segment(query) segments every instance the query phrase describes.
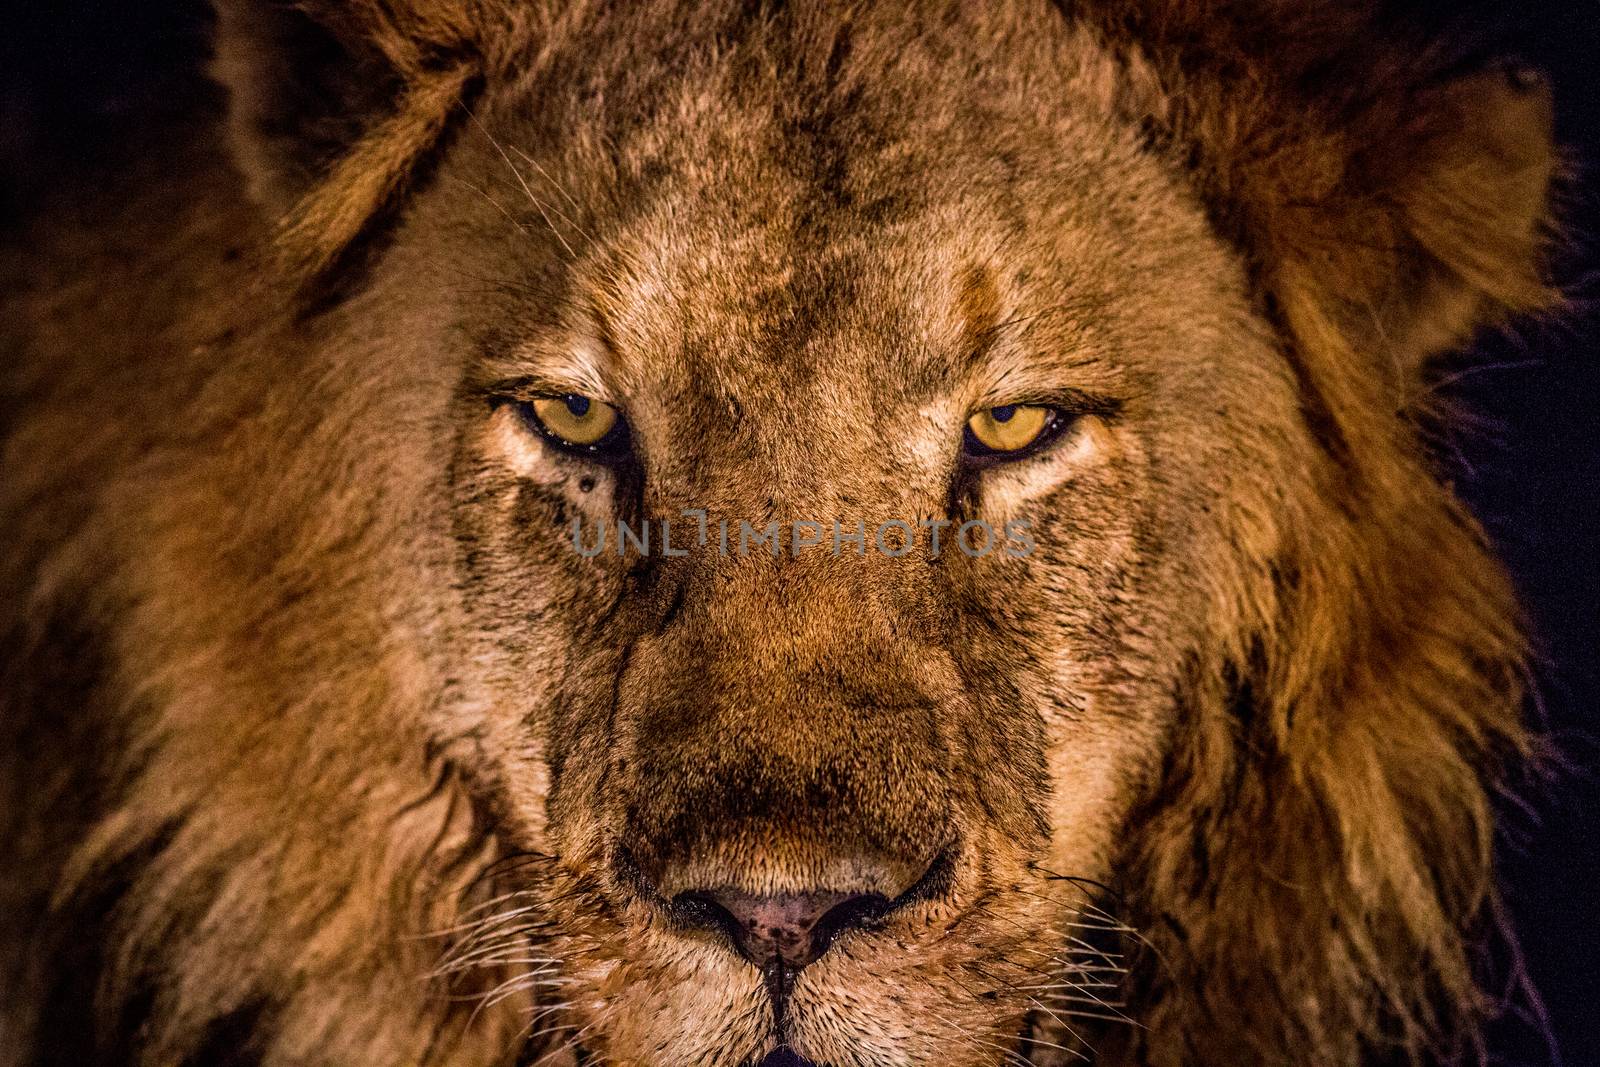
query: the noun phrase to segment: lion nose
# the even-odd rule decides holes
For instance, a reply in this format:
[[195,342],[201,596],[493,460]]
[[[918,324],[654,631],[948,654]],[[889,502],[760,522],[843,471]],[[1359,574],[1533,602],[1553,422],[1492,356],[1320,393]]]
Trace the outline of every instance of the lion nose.
[[779,961],[795,971],[817,961],[845,930],[868,926],[891,910],[895,904],[881,894],[820,891],[770,895],[758,895],[726,890],[684,892],[673,898],[673,908],[687,924],[724,932],[738,952],[753,964],[765,968]]

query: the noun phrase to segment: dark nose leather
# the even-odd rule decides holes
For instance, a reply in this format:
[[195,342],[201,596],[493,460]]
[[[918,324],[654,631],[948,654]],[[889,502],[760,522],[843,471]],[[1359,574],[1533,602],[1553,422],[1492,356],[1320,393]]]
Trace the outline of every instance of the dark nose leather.
[[778,962],[796,971],[818,960],[844,930],[868,925],[888,912],[894,905],[883,895],[822,891],[763,896],[725,890],[685,892],[672,901],[680,916],[694,925],[723,930],[743,957],[763,969]]
[[766,1056],[761,1062],[759,1067],[815,1067],[810,1062],[804,1059],[787,1047],[781,1047]]

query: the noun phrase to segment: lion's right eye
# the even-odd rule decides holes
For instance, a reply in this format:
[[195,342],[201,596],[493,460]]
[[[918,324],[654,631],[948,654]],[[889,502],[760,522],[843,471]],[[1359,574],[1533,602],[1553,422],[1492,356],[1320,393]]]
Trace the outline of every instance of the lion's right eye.
[[1070,420],[1060,411],[1050,406],[1031,404],[1008,404],[979,411],[970,418],[965,429],[964,452],[970,460],[1016,459],[1030,454],[1056,436]]
[[531,427],[549,442],[568,452],[598,458],[612,457],[626,453],[630,444],[627,424],[613,405],[580,394],[566,394],[558,397],[541,397],[518,402],[517,407]]

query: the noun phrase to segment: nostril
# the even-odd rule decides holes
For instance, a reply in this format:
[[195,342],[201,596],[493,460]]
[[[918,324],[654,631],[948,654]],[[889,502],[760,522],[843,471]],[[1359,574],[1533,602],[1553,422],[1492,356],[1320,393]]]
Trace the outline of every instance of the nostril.
[[714,894],[696,891],[681,893],[671,899],[667,906],[671,916],[684,926],[720,932],[737,946],[742,937],[740,920],[720,902]]
[[781,1046],[762,1060],[758,1067],[814,1067],[811,1063],[798,1055],[786,1046]]
[[863,894],[849,896],[835,903],[813,925],[810,935],[819,957],[839,935],[850,929],[868,927],[895,908],[895,903],[878,894]]
[[763,967],[780,961],[792,970],[802,968],[818,959],[844,930],[869,924],[889,911],[893,904],[882,895],[823,891],[787,894],[759,895],[726,890],[681,893],[672,900],[673,907],[683,921],[702,928],[721,929],[748,961]]
[[625,849],[618,852],[618,878],[664,912],[681,927],[718,932],[746,959],[764,969],[780,963],[779,971],[793,972],[821,958],[840,935],[852,929],[870,927],[893,912],[912,903],[940,898],[952,889],[959,843],[947,847],[913,884],[891,899],[880,893],[822,890],[772,894],[756,894],[728,888],[683,891],[668,899],[662,896]]

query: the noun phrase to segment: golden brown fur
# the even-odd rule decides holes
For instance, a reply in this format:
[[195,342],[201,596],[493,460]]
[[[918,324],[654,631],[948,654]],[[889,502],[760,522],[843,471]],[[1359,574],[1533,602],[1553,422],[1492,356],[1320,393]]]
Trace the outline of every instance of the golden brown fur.
[[[523,1061],[741,1065],[786,1042],[818,1064],[1053,1062],[1086,1055],[1105,1067],[1424,1061],[1469,1053],[1484,1012],[1471,957],[1490,896],[1491,795],[1507,762],[1525,756],[1518,619],[1508,582],[1422,448],[1428,361],[1487,324],[1549,302],[1538,272],[1553,158],[1544,91],[1486,57],[1415,39],[1361,3],[815,5],[413,3],[383,0],[287,7],[223,0],[215,72],[231,93],[227,118],[205,115],[81,222],[42,218],[7,299],[4,455],[0,747],[6,868],[0,915],[1,1063],[501,1064]],[[566,524],[704,509],[751,521],[914,518],[951,512],[1030,520],[1039,549],[1027,558],[692,557],[638,568],[572,553]],[[764,893],[824,882],[890,896],[924,870],[944,869],[938,887],[802,972],[779,1026],[759,975],[713,938],[673,926],[659,900],[708,884]],[[637,468],[592,469],[547,455],[489,402],[508,380],[587,375],[619,394],[642,446]],[[952,482],[943,441],[1009,381],[1097,397],[1068,449]]]

